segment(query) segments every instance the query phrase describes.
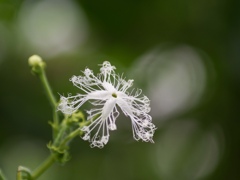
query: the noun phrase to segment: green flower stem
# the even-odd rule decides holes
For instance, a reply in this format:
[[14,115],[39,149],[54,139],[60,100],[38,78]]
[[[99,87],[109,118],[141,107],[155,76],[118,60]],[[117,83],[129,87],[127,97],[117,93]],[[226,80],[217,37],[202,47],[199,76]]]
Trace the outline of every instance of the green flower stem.
[[[31,68],[32,73],[38,76],[46,92],[47,97],[49,100],[53,110],[53,122],[49,122],[53,130],[53,144],[49,143],[48,147],[51,153],[47,159],[37,168],[32,172],[27,168],[19,166],[17,174],[17,180],[36,180],[40,176],[51,166],[56,162],[65,163],[69,159],[68,152],[69,148],[68,143],[74,138],[79,135],[81,135],[84,133],[79,129],[90,122],[86,122],[82,113],[80,112],[76,113],[69,117],[67,116],[62,120],[60,125],[59,117],[57,112],[57,108],[58,104],[53,94],[46,75],[45,70],[46,65],[43,61],[41,57],[36,55],[32,55],[28,61]],[[79,128],[73,130],[78,124]],[[1,173],[0,176],[1,179]]]
[[29,65],[31,68],[31,72],[35,75],[37,75],[40,79],[46,92],[48,98],[52,107],[53,111],[53,123],[50,123],[53,129],[53,139],[55,139],[55,138],[58,133],[59,123],[59,119],[57,111],[57,105],[58,105],[56,100],[53,94],[49,84],[45,73],[45,69],[46,65],[45,63],[40,56],[36,55],[32,55],[28,60]]
[[69,134],[68,135],[64,140],[63,137],[69,127],[69,119],[70,118],[66,117],[65,118],[62,122],[60,128],[60,129],[54,141],[54,146],[59,146],[60,148],[64,148],[64,147],[67,143],[68,142],[72,139],[76,137],[78,135],[82,135],[83,132],[79,129],[82,128],[82,127],[87,125],[91,122],[89,121],[84,121],[79,124],[80,127]]
[[[56,160],[55,156],[52,154],[33,172],[31,176],[31,180],[35,180],[36,179],[50,167]],[[80,135],[81,130],[80,129],[76,129],[76,130],[72,132],[60,143],[59,147],[60,149],[65,147],[66,144],[78,135]]]
[[35,171],[34,170],[31,176],[31,180],[35,180],[36,179],[50,167],[55,161],[56,160],[54,155],[53,154],[49,156]]
[[39,73],[39,77],[42,83],[47,94],[47,96],[53,109],[53,137],[57,137],[56,136],[58,132],[59,122],[59,120],[57,112],[57,103],[55,98],[53,94],[47,79],[45,72],[44,67],[41,67],[41,73]]
[[67,119],[64,119],[61,124],[60,129],[58,132],[58,133],[55,139],[54,140],[54,144],[55,146],[59,146],[59,144],[60,144],[62,139],[68,128],[67,122],[66,124]]
[[80,135],[82,131],[78,128],[79,129],[77,129],[69,134],[65,139],[61,142],[60,147],[63,147],[74,138],[78,135]]
[[72,132],[64,139],[62,141],[60,145],[60,147],[63,147],[74,138],[79,135],[82,135],[83,133],[84,132],[80,130],[82,129],[79,129],[82,128],[84,126],[88,125],[90,122],[91,121],[85,121],[80,123],[80,127]]
[[44,67],[41,68],[42,70],[41,74],[40,72],[39,75],[40,79],[42,82],[47,93],[47,95],[53,108],[55,108],[57,104],[56,101],[56,100],[53,94],[47,79],[44,69]]

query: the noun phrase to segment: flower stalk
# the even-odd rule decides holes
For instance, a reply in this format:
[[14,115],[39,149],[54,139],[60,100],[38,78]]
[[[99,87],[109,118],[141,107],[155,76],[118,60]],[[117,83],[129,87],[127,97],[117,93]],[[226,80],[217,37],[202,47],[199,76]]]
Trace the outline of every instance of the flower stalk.
[[49,123],[52,125],[53,131],[53,138],[56,137],[57,134],[59,129],[59,119],[57,111],[57,102],[52,92],[52,90],[49,84],[48,80],[46,76],[45,70],[46,66],[45,62],[43,62],[42,58],[37,55],[34,55],[29,58],[29,64],[31,68],[33,74],[37,75],[39,78],[46,92],[47,98],[48,98],[53,110],[53,123]]
[[50,166],[54,164],[56,160],[55,161],[55,157],[52,153],[38,168],[31,173],[31,180],[35,180],[36,179],[44,173]]
[[[46,92],[47,97],[50,103],[53,110],[53,122],[49,122],[53,130],[53,143],[48,143],[48,147],[50,150],[50,154],[45,161],[36,168],[32,173],[30,169],[22,166],[19,166],[17,174],[17,180],[35,180],[39,177],[56,162],[64,163],[69,160],[69,142],[77,136],[82,134],[80,128],[85,125],[86,125],[83,114],[79,111],[75,113],[70,116],[65,116],[60,125],[59,117],[57,110],[57,102],[53,94],[46,75],[45,70],[46,66],[40,56],[34,55],[29,58],[29,63],[31,70],[33,74],[38,76]],[[0,171],[0,180],[4,180],[3,176]]]

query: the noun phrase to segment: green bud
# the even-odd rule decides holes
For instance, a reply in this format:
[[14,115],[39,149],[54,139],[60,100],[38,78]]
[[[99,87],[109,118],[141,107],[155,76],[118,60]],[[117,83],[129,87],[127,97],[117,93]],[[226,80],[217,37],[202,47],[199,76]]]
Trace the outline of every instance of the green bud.
[[68,123],[71,124],[72,123],[85,122],[84,114],[80,111],[77,111],[71,115],[72,116],[68,118]]
[[43,62],[41,57],[37,55],[32,55],[31,58],[30,56],[28,61],[30,66],[33,66],[41,64]]
[[28,61],[29,65],[30,66],[32,71],[34,74],[38,74],[42,72],[42,71],[45,66],[45,64],[41,57],[37,55],[31,55],[33,56],[29,57]]

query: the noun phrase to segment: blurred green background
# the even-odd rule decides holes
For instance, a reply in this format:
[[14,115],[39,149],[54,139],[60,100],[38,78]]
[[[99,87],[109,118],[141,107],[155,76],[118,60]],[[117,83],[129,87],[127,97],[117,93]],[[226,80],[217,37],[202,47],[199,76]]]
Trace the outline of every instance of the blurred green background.
[[118,131],[111,132],[110,141],[103,149],[90,148],[88,143],[77,137],[72,144],[71,153],[72,157],[70,161],[63,166],[56,164],[45,173],[40,179],[62,180],[69,179],[73,180],[84,179],[105,180],[110,179],[143,180],[147,179],[156,180],[193,180],[197,179],[216,180],[233,180],[240,179],[239,170],[240,134],[239,125],[240,59],[240,1],[236,0],[181,0],[154,0],[150,1],[142,0],[117,1],[105,0],[101,1],[81,0],[0,0],[0,100],[1,104],[0,113],[0,167],[9,179],[14,179],[18,164],[27,166],[33,169],[48,156],[48,150],[46,146],[51,136],[51,129],[47,122],[51,119],[51,109],[39,80],[30,73],[27,60],[32,54],[39,54],[47,63],[47,74],[55,95],[80,92],[68,80],[73,75],[80,75],[82,70],[86,67],[93,69],[95,73],[99,72],[99,64],[106,60],[116,66],[119,74],[123,73],[129,79],[134,79],[134,86],[143,89],[144,94],[150,97],[153,121],[158,128],[154,137],[154,144],[133,141],[129,118],[122,116],[117,121]]

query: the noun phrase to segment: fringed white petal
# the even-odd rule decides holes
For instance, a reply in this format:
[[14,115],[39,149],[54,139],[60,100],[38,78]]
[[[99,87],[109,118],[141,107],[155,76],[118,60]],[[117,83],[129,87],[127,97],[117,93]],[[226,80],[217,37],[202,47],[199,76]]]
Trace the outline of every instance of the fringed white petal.
[[78,94],[73,97],[70,93],[67,98],[62,96],[58,108],[61,111],[66,114],[72,114],[78,109],[88,100],[95,108],[87,111],[88,115],[87,119],[91,123],[81,129],[85,134],[82,138],[90,142],[92,147],[97,147],[101,148],[109,141],[109,130],[117,130],[116,120],[119,115],[117,108],[118,105],[125,115],[130,117],[132,124],[133,136],[135,140],[142,140],[148,142],[153,142],[152,138],[156,128],[152,121],[151,116],[147,114],[150,110],[150,100],[146,96],[142,95],[142,91],[140,89],[128,91],[133,84],[133,80],[126,80],[121,76],[115,74],[115,66],[112,66],[107,60],[101,65],[100,72],[96,77],[93,72],[93,71],[87,68],[83,72],[84,76],[73,76],[70,80],[73,84],[84,92],[84,94]]

